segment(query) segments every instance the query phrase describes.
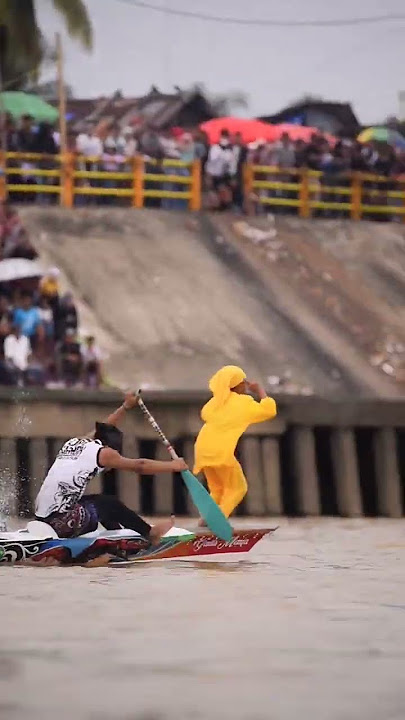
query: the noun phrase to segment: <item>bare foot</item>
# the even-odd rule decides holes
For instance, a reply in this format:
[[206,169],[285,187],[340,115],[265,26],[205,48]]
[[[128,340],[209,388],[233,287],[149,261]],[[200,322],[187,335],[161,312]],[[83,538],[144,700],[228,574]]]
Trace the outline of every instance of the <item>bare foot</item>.
[[96,558],[90,560],[82,564],[83,567],[89,567],[93,568],[98,567],[103,567],[109,564],[109,562],[112,556],[108,554],[103,554]]
[[171,516],[171,518],[166,520],[161,521],[152,526],[149,536],[152,545],[157,545],[163,535],[164,535],[173,527],[174,523],[174,516]]

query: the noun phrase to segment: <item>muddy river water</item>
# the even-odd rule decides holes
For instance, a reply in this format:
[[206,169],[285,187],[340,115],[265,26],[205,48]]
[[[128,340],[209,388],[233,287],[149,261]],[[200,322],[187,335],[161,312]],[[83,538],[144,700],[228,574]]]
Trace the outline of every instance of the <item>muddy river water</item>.
[[[233,562],[164,562],[117,568],[46,568],[0,567],[0,720],[225,720],[403,720],[405,716],[405,521],[324,519],[291,521],[280,518],[277,533],[261,542],[244,560]],[[274,526],[274,520],[238,522],[241,526]]]

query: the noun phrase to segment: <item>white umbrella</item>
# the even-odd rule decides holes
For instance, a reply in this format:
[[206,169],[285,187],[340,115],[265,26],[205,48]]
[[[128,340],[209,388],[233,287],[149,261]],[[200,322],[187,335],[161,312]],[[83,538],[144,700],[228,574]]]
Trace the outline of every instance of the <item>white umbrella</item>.
[[0,261],[0,282],[8,282],[21,279],[40,277],[44,274],[44,270],[39,262],[35,260],[29,260],[21,258],[11,258]]

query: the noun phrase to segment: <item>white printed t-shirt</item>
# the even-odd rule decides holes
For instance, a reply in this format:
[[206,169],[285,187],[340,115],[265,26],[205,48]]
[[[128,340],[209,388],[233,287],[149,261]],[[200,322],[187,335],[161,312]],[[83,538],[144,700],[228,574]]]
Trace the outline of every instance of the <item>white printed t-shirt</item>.
[[46,518],[52,513],[64,513],[71,509],[82,497],[90,480],[103,470],[98,461],[99,453],[103,446],[100,441],[84,438],[72,438],[63,445],[48,473],[36,498],[35,515],[41,518]]

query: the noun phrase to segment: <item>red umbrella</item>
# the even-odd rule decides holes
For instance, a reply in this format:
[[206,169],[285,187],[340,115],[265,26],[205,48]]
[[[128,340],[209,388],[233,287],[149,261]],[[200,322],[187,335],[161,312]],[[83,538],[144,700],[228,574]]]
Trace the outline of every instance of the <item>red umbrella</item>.
[[329,134],[320,132],[317,128],[309,127],[286,123],[273,125],[274,140],[279,140],[284,133],[287,133],[290,139],[294,142],[298,140],[302,140],[307,143],[310,142],[313,135],[322,135],[330,144],[335,145],[336,143],[336,138]]
[[210,144],[218,142],[222,130],[228,130],[231,135],[241,133],[242,139],[244,143],[249,143],[261,139],[271,142],[274,138],[274,126],[255,119],[248,119],[232,117],[223,117],[210,120],[200,125],[200,129],[207,134]]

